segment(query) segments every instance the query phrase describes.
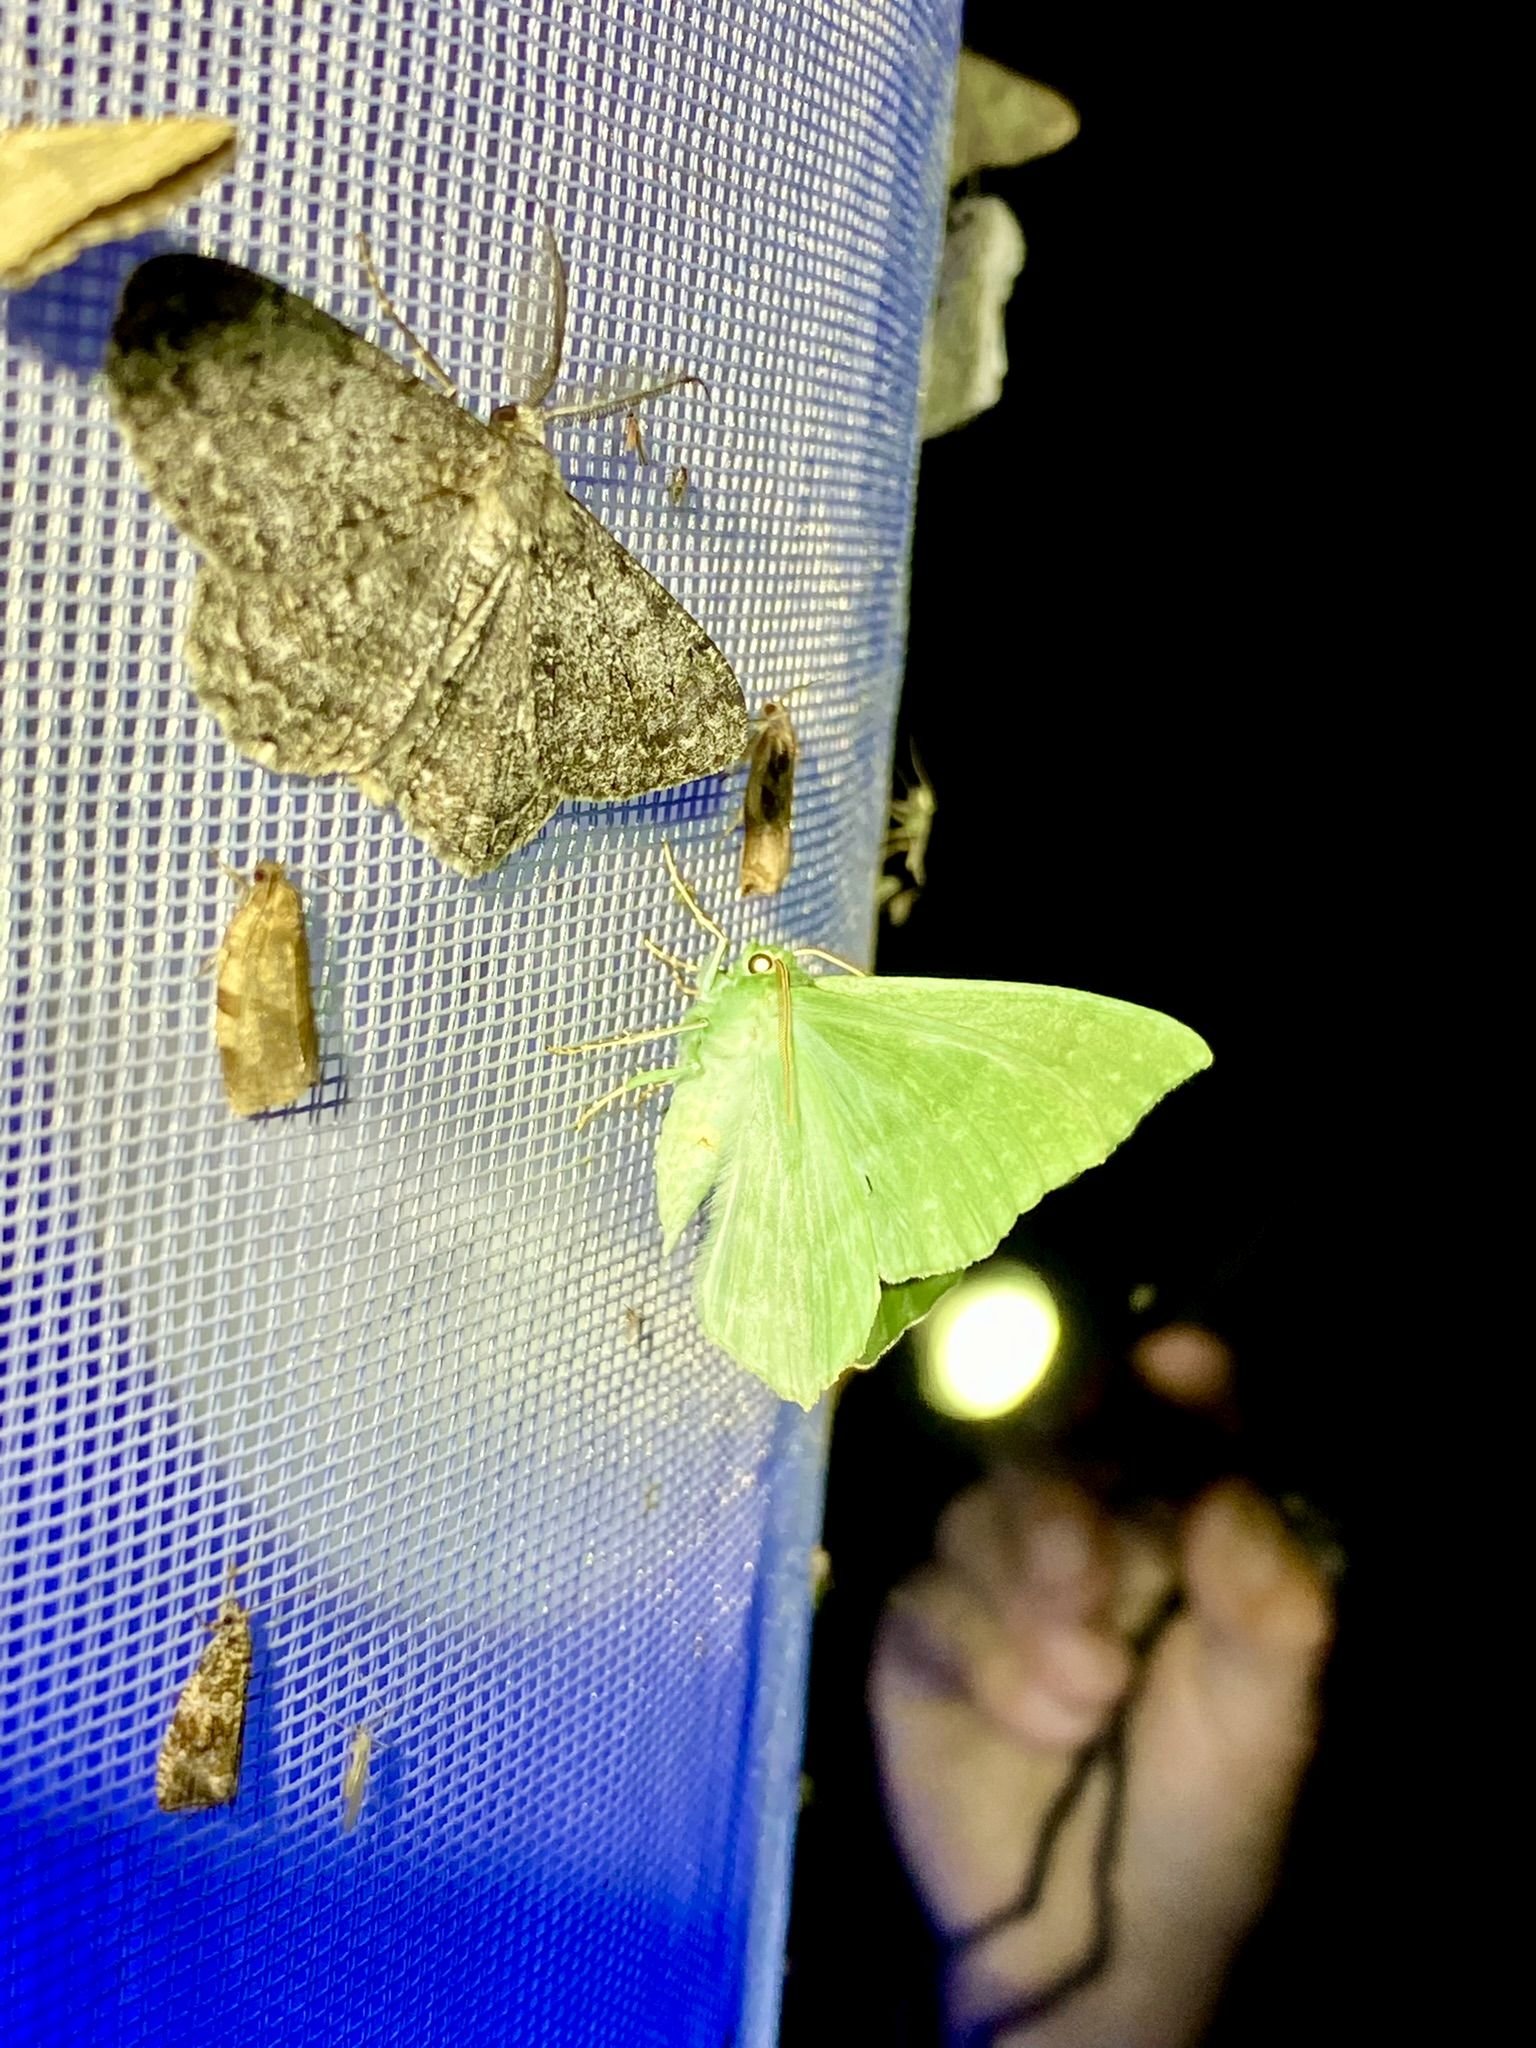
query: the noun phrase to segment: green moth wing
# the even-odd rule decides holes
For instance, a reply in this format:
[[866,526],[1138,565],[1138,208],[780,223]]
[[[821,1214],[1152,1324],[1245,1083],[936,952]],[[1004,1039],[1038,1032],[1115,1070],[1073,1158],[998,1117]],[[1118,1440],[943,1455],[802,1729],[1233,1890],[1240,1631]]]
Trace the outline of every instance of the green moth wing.
[[852,1153],[837,1141],[837,1107],[817,1066],[795,1063],[795,1114],[787,1112],[773,982],[739,981],[720,988],[714,1026],[677,1083],[657,1144],[658,1198],[670,1243],[707,1190],[710,1224],[696,1263],[695,1290],[700,1323],[712,1340],[788,1399],[810,1408],[841,1370],[861,1355],[880,1309],[881,1293],[864,1187]]
[[856,1365],[867,1367],[876,1364],[909,1329],[922,1320],[965,1275],[958,1271],[882,1288],[880,1307]]
[[991,1252],[1017,1219],[1049,1192],[1104,1161],[1162,1096],[1210,1062],[1210,1051],[1194,1032],[1156,1011],[1075,990],[998,982],[822,977],[795,989],[795,1043],[800,1062],[826,1066],[834,1081],[843,1135],[869,1183],[868,1203],[880,1276],[890,1283],[973,1264]]
[[1210,1063],[1210,1051],[1194,1032],[1155,1011],[1082,992],[1027,984],[810,976],[785,952],[764,946],[720,974],[698,1000],[657,1147],[658,1202],[669,1248],[702,1203],[710,1220],[696,1270],[696,1300],[705,1334],[785,1397],[809,1407],[851,1364],[871,1362],[936,1301],[956,1272],[993,1251],[1016,1219],[1048,1192],[1105,1159],[1165,1093]]

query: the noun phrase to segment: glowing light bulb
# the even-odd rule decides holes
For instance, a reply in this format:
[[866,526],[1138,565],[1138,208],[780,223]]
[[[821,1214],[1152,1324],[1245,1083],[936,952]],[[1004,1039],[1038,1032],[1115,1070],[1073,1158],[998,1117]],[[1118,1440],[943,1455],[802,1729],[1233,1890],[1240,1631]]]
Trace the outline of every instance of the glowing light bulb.
[[964,1420],[991,1420],[1019,1406],[1040,1385],[1058,1350],[1061,1323],[1055,1301],[1043,1279],[1034,1270],[1010,1260],[993,1261],[956,1286],[920,1328],[919,1384],[925,1400],[940,1412]]

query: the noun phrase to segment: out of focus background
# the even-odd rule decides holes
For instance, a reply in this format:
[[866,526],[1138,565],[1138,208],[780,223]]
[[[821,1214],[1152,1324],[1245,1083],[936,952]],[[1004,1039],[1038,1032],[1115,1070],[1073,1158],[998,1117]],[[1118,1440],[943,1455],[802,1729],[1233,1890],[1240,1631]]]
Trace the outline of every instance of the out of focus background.
[[1235,1973],[1210,2038],[1220,2044],[1351,2036],[1339,1995],[1362,1876],[1346,1803],[1363,1742],[1352,1675],[1365,1412],[1380,1382],[1345,1335],[1368,1279],[1358,1262],[1341,1269],[1331,1218],[1356,1196],[1323,1130],[1332,997],[1350,931],[1334,858],[1350,828],[1334,763],[1339,650],[1312,641],[1320,566],[1296,506],[1326,355],[1325,281],[1315,268],[1320,103],[1252,33],[1225,45],[1156,40],[1154,16],[971,4],[967,45],[1056,89],[1078,109],[1082,131],[1059,152],[971,180],[1017,215],[1029,252],[1006,312],[1007,380],[999,406],[925,446],[917,501],[908,668],[896,754],[898,784],[921,762],[936,797],[925,888],[898,929],[882,920],[877,962],[884,973],[1012,978],[1093,989],[1168,1010],[1207,1036],[1216,1064],[1162,1107],[1108,1165],[1046,1200],[1003,1249],[1042,1277],[1061,1314],[1060,1343],[1038,1392],[992,1422],[942,1415],[909,1347],[844,1390],[836,1412],[824,1537],[831,1584],[818,1612],[783,2036],[785,2048],[836,2038],[931,2046],[938,2038],[936,1956],[883,1824],[862,1694],[884,1594],[927,1556],[942,1505],[1024,1439],[1072,1440],[1128,1461],[1125,1486],[1185,1497],[1220,1467],[1211,1447],[1140,1395],[1123,1361],[1134,1337],[1178,1317],[1206,1323],[1236,1348],[1243,1430],[1234,1461],[1276,1495],[1293,1495],[1349,1553],[1321,1752],[1306,1791],[1278,1895]]

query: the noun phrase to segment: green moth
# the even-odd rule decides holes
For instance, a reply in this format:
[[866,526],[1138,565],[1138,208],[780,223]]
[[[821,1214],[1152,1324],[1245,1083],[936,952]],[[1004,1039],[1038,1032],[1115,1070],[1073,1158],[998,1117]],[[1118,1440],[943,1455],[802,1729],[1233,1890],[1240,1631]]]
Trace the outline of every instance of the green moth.
[[[668,1252],[706,1201],[709,1221],[696,1266],[696,1304],[705,1334],[781,1396],[809,1407],[851,1366],[871,1363],[1045,1194],[1105,1159],[1164,1094],[1210,1063],[1210,1050],[1194,1032],[1159,1012],[1079,991],[1025,984],[868,977],[820,949],[751,945],[727,967],[728,935],[694,900],[667,852],[668,873],[688,909],[716,943],[675,1027],[551,1049],[567,1054],[681,1035],[678,1064],[635,1074],[584,1112],[583,1122],[629,1091],[669,1084],[673,1090],[657,1142],[655,1183]],[[812,974],[806,961],[834,964],[845,972]],[[680,977],[683,964],[650,946]]]

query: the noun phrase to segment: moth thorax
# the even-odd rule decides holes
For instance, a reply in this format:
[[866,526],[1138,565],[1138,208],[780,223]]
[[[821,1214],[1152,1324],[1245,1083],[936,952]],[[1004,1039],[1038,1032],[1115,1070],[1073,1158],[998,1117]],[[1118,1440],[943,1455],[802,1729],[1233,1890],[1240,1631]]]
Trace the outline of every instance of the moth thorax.
[[546,429],[543,411],[539,406],[512,402],[494,408],[490,414],[488,423],[492,430],[508,438],[520,437],[529,439],[541,447],[546,446]]

